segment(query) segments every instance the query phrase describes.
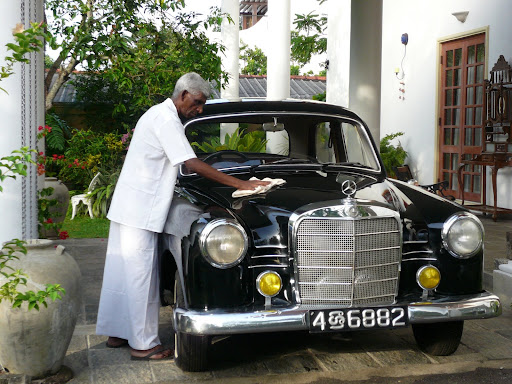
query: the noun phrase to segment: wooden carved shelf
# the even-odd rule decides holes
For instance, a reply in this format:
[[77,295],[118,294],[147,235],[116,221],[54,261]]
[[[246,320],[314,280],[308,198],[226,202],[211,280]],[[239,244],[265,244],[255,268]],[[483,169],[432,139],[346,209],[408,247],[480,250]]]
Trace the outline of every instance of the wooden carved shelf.
[[485,167],[490,167],[492,180],[493,206],[486,205],[486,189],[484,184],[482,196],[484,204],[480,205],[468,205],[468,208],[492,214],[493,221],[497,221],[497,215],[503,213],[512,213],[512,209],[502,208],[497,207],[497,174],[499,169],[506,167],[512,167],[512,139],[511,135],[512,117],[512,68],[502,54],[490,72],[490,79],[484,81],[485,85],[484,110],[486,115],[483,132],[484,136],[481,154],[475,155],[469,160],[464,160],[459,164],[458,173],[458,182],[462,197],[462,202],[464,206],[464,188],[462,180],[462,170],[467,165],[474,165],[483,166],[485,175]]

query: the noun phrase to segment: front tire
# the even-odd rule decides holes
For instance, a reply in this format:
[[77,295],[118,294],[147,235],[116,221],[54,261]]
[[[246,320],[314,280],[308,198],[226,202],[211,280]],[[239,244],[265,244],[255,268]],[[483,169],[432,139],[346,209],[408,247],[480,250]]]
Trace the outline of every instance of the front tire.
[[[175,361],[178,367],[185,371],[195,372],[204,371],[208,368],[208,355],[211,339],[209,336],[200,336],[183,333],[176,330],[176,325],[174,325],[175,355]],[[185,302],[181,283],[178,271],[176,271],[174,292],[175,298],[175,308],[185,308]]]
[[426,324],[413,324],[412,327],[414,336],[420,350],[434,356],[447,356],[453,354],[457,349],[460,343],[463,331],[463,321],[455,321],[451,322],[447,322]]

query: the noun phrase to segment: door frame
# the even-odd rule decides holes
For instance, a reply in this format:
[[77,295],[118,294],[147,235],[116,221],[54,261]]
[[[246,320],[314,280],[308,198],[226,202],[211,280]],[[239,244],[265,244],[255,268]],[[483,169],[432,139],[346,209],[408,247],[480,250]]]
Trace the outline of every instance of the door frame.
[[[485,35],[484,79],[488,78],[489,66],[489,26],[479,28],[450,35],[437,39],[436,60],[436,81],[435,104],[435,116],[434,127],[435,137],[434,160],[434,182],[441,180],[441,176],[439,174],[440,135],[438,122],[441,117],[440,111],[441,91],[441,81],[442,75],[440,59],[442,52],[442,44],[448,42],[459,39],[465,38],[484,33]],[[482,174],[482,184],[481,200],[487,194],[483,191],[487,189],[486,180],[486,169],[484,168]],[[484,114],[483,119],[485,122],[485,115],[486,111],[483,111]],[[484,204],[486,202],[480,202]]]

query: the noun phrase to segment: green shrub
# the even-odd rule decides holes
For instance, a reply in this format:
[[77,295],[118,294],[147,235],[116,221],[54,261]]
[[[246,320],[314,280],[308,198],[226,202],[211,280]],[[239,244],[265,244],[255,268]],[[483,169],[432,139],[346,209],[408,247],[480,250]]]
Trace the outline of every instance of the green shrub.
[[312,96],[313,101],[314,100],[321,101],[325,102],[326,100],[326,92],[322,92],[324,93],[320,93]]
[[396,177],[393,167],[402,166],[408,154],[402,147],[400,141],[396,146],[390,143],[394,139],[400,136],[404,135],[404,132],[396,132],[398,133],[389,134],[383,137],[380,142],[380,153],[386,172],[392,177]]
[[67,123],[63,120],[59,118],[57,114],[53,113],[46,113],[46,125],[51,127],[51,131],[46,135],[46,154],[63,154],[67,144],[67,140],[71,137],[71,129]]
[[121,167],[119,167],[112,170],[100,169],[100,175],[98,178],[98,182],[91,193],[91,198],[93,202],[93,215],[96,217],[105,218],[108,212],[115,188],[121,171]]
[[212,137],[209,141],[205,141],[202,143],[193,142],[192,145],[197,148],[202,152],[209,153],[224,150],[235,150],[241,152],[257,153],[264,152],[266,148],[267,140],[265,138],[265,132],[261,131],[255,131],[247,133],[243,129],[237,128],[232,135],[226,134],[224,144],[221,144],[219,137]]
[[68,184],[72,184],[75,189],[85,191],[94,175],[101,169],[107,174],[111,174],[117,171],[121,168],[126,150],[126,145],[123,141],[122,135],[114,133],[103,134],[89,130],[77,130],[75,129],[70,140],[64,158],[50,159],[59,163],[61,167],[58,175],[59,179]]

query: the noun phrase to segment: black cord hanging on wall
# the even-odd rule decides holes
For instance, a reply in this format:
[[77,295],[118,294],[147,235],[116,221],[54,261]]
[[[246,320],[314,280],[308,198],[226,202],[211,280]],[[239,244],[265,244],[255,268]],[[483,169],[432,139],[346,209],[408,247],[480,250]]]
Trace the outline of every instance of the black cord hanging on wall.
[[407,33],[403,33],[401,37],[401,42],[404,46],[404,54],[401,63],[400,67],[401,69],[401,76],[399,76],[399,71],[396,71],[395,76],[396,74],[397,79],[402,80],[404,79],[405,75],[405,73],[403,69],[403,63],[406,56],[406,49],[408,42],[408,35]]

